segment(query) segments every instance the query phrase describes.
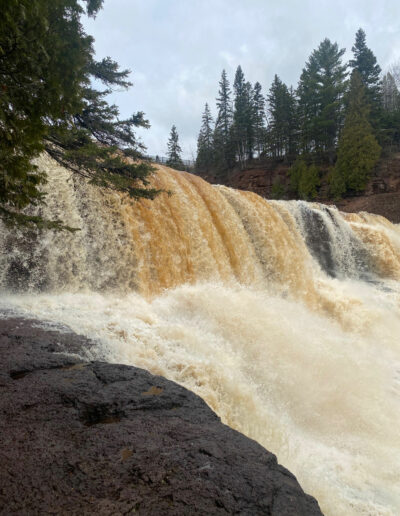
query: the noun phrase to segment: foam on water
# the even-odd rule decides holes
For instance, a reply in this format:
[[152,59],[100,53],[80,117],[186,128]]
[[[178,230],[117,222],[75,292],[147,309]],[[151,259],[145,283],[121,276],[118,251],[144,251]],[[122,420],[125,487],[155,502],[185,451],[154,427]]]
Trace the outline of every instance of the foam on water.
[[97,341],[96,358],[139,366],[172,379],[199,394],[229,425],[252,437],[278,456],[278,460],[296,475],[304,489],[317,498],[325,515],[396,515],[400,513],[400,280],[400,230],[385,219],[365,214],[345,215],[332,208],[304,203],[269,202],[251,193],[210,186],[199,178],[161,168],[154,180],[155,185],[175,192],[174,196],[135,203],[121,196],[93,188],[44,156],[38,162],[48,172],[53,195],[43,213],[54,217],[66,213],[68,223],[83,228],[76,234],[47,234],[41,240],[21,231],[2,230],[0,237],[0,283],[3,287],[0,306],[45,321],[64,324]]

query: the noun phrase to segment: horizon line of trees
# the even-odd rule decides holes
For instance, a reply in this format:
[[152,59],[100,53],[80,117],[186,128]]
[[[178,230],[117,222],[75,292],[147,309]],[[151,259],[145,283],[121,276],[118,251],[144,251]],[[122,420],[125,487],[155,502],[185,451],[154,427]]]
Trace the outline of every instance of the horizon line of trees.
[[[292,193],[303,198],[314,198],[321,179],[312,167],[317,164],[326,163],[332,168],[330,175],[330,193],[336,199],[349,192],[359,192],[364,189],[372,170],[380,156],[382,148],[398,148],[400,144],[400,74],[396,67],[381,78],[381,69],[371,49],[367,47],[365,31],[360,28],[356,34],[355,42],[352,48],[353,58],[347,63],[342,63],[345,49],[325,38],[311,54],[303,69],[296,89],[288,87],[276,74],[267,95],[263,94],[259,81],[253,85],[245,79],[241,66],[237,68],[232,89],[225,70],[222,71],[216,103],[217,114],[214,122],[208,102],[205,106],[197,144],[196,172],[201,175],[212,172],[224,180],[235,167],[245,168],[253,158],[267,158],[286,161],[297,169],[308,171],[302,181],[290,181]],[[306,166],[298,166],[299,161],[304,161]]]

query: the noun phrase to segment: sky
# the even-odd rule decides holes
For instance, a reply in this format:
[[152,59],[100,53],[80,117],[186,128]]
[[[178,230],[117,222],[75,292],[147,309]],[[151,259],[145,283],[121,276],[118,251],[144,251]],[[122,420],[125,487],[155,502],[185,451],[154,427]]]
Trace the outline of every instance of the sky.
[[303,67],[310,54],[325,37],[337,42],[340,48],[346,48],[345,60],[350,59],[356,31],[361,26],[366,32],[368,46],[373,50],[383,70],[400,59],[400,0],[105,0],[103,9],[95,19],[84,20],[86,31],[94,37],[97,59],[109,56],[118,62],[122,68],[130,68],[133,87],[127,91],[114,91],[109,100],[119,105],[121,116],[126,117],[137,111],[144,111],[151,124],[151,129],[137,131],[146,147],[148,155],[166,156],[168,138],[173,123],[177,127],[184,159],[195,159],[197,138],[205,102],[209,103],[214,117],[216,113],[215,103],[221,72],[225,68],[232,85],[237,66],[241,65],[246,79],[252,83],[260,81],[265,95],[276,73],[289,86],[296,86]]

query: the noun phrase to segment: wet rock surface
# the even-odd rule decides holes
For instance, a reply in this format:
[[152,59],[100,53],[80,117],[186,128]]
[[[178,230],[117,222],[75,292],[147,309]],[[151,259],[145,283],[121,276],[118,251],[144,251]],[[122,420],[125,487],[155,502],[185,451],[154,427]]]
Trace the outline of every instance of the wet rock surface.
[[3,314],[0,326],[0,514],[38,515],[49,514],[81,515],[86,514],[114,515],[125,514],[161,515],[222,514],[259,515],[321,515],[317,501],[304,493],[293,475],[277,463],[275,456],[250,439],[222,424],[219,419],[199,397],[177,384],[134,367],[92,361],[93,343],[62,328],[41,327],[35,322]]

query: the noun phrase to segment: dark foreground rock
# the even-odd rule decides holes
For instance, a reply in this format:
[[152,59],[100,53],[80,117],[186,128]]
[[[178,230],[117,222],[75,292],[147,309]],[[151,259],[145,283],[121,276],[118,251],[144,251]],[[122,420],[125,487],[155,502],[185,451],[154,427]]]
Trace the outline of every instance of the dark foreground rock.
[[243,515],[321,515],[317,502],[304,493],[293,475],[277,463],[275,456],[250,439],[222,424],[219,419],[199,397],[174,383],[137,368],[90,361],[91,342],[69,332],[38,328],[36,322],[6,317],[0,321],[0,514],[36,515],[51,514],[81,515],[86,514],[113,515],[136,513],[146,515],[238,514]]

